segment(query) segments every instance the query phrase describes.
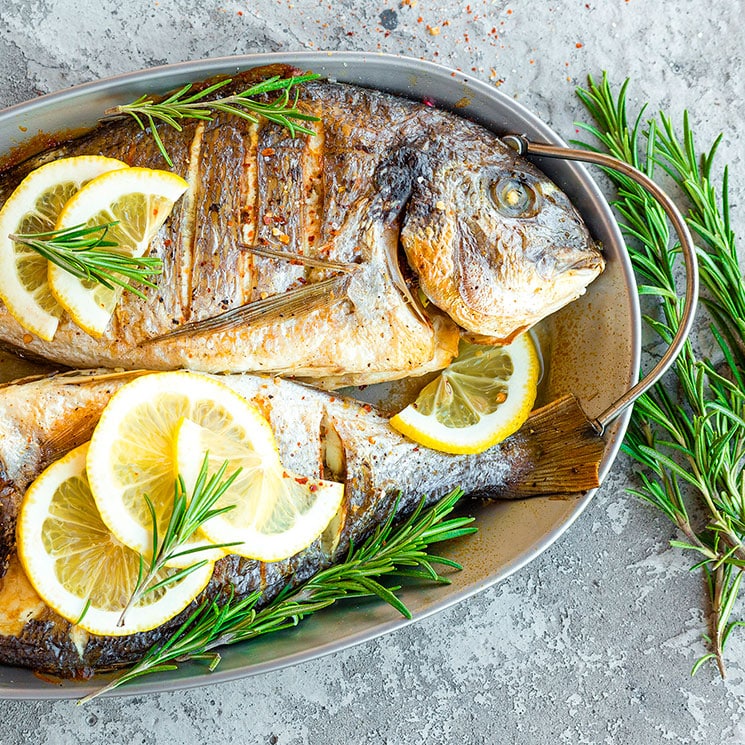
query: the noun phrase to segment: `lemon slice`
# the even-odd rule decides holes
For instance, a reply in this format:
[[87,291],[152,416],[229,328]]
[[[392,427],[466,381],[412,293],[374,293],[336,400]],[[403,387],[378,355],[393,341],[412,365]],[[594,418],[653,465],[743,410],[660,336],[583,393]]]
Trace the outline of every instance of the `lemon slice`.
[[[17,527],[18,554],[29,580],[45,602],[65,619],[92,633],[102,635],[125,635],[156,628],[184,609],[204,588],[211,577],[213,566],[210,562],[171,584],[145,594],[127,613],[124,626],[117,625],[119,618],[136,585],[139,567],[139,555],[116,539],[102,522],[89,488],[85,467],[88,444],[75,449],[45,470],[28,489],[21,507]],[[156,581],[175,571],[165,569]]]
[[[92,493],[104,522],[120,541],[135,550],[148,555],[152,548],[152,519],[144,499],[146,494],[153,503],[158,521],[158,534],[163,535],[173,503],[174,483],[177,472],[174,447],[177,426],[186,417],[229,443],[245,443],[261,458],[279,468],[279,457],[271,428],[258,409],[222,383],[202,375],[183,371],[173,371],[142,376],[125,385],[110,399],[93,433],[87,460],[87,471]],[[182,558],[183,563],[193,563],[195,558],[216,558],[202,552]],[[194,453],[196,469],[201,466],[201,455]]]
[[459,454],[482,452],[515,432],[528,417],[535,401],[541,366],[535,346],[529,334],[522,334],[509,345],[504,347],[470,344],[462,340],[457,359],[421,391],[415,402],[390,419],[392,427],[419,443],[437,450]]
[[229,548],[229,552],[264,561],[277,561],[292,556],[312,543],[325,529],[338,510],[344,494],[344,486],[340,483],[304,477],[286,470],[272,459],[263,457],[247,443],[229,440],[185,418],[177,430],[176,443],[178,469],[190,489],[196,481],[200,465],[208,453],[209,473],[214,473],[226,459],[229,463],[226,473],[232,474],[238,467],[242,469],[234,482],[217,503],[216,507],[233,506],[230,510],[208,520],[201,527],[203,534],[213,543],[238,543]]
[[[92,226],[118,221],[107,233],[106,238],[117,243],[119,252],[138,257],[144,254],[150,242],[172,210],[174,203],[188,187],[187,181],[172,172],[133,167],[122,171],[113,171],[90,181],[67,202],[59,216],[55,228],[59,230],[79,225]],[[48,273],[49,286],[57,302],[68,312],[75,323],[93,336],[102,336],[123,289],[106,287],[99,283],[81,279],[54,264],[49,264]]]
[[17,187],[0,210],[0,297],[14,318],[27,330],[47,341],[52,339],[57,328],[62,309],[50,292],[47,279],[47,260],[31,248],[10,240],[8,236],[12,234],[48,232],[54,229],[58,216],[66,202],[88,181],[108,171],[129,168],[126,164],[118,160],[99,156],[81,156],[56,160],[32,171]]

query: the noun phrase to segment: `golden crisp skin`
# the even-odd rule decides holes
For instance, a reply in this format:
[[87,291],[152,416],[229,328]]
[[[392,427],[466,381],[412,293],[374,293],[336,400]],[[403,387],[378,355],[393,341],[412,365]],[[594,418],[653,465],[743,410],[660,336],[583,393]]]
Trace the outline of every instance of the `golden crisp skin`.
[[[504,146],[492,133],[459,117],[379,92],[326,82],[303,85],[299,105],[320,117],[314,137],[292,137],[276,124],[257,125],[222,113],[212,122],[185,121],[183,131],[159,128],[177,172],[191,184],[150,247],[150,254],[161,257],[165,268],[145,301],[125,292],[103,337],[92,338],[64,317],[52,343],[33,338],[0,306],[0,341],[52,361],[76,367],[96,366],[159,369],[188,368],[214,372],[262,371],[311,378],[363,383],[405,377],[445,366],[457,352],[459,326],[471,332],[507,338],[578,295],[602,267],[602,259],[569,202],[541,173]],[[102,153],[140,167],[167,167],[152,138],[129,120],[103,123],[91,133],[28,160],[0,177],[0,203],[29,170],[54,157]],[[507,179],[529,183],[541,200],[533,215],[520,214],[513,199],[506,217],[493,188]],[[241,73],[230,86],[238,89],[271,74],[289,74],[288,68],[269,67]],[[251,247],[291,253],[298,261],[257,254]],[[432,303],[425,309],[411,287],[418,284]],[[345,265],[308,266],[302,257]]]

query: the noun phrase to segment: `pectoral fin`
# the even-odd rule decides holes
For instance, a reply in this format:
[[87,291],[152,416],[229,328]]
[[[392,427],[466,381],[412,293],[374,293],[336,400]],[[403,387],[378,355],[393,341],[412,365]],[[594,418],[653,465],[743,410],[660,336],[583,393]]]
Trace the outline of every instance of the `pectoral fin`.
[[188,337],[225,331],[254,323],[265,323],[271,320],[288,318],[301,311],[305,312],[332,304],[345,295],[350,279],[350,274],[342,274],[294,289],[287,292],[251,302],[219,314],[182,325],[164,334],[140,342],[140,346],[147,345],[179,337]]

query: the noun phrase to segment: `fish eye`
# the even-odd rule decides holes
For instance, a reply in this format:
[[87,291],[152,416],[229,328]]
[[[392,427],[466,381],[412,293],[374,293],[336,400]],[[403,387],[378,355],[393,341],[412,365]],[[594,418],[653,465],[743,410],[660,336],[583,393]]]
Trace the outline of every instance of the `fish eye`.
[[503,178],[491,183],[489,189],[492,200],[499,211],[507,217],[520,218],[526,218],[534,216],[539,211],[539,194],[531,185],[515,177]]

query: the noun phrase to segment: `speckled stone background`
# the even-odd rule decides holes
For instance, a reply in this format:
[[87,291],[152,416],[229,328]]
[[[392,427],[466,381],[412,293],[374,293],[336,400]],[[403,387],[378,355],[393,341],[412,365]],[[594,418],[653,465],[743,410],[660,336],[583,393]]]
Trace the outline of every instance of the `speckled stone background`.
[[[277,743],[281,745],[363,743],[599,743],[641,745],[664,743],[745,743],[745,635],[735,633],[728,648],[728,678],[724,681],[708,666],[691,679],[690,667],[705,650],[701,635],[706,631],[704,591],[698,575],[687,572],[692,559],[667,546],[675,532],[659,515],[624,492],[633,483],[631,463],[621,457],[589,508],[556,544],[512,578],[453,608],[396,633],[322,659],[244,680],[175,693],[99,700],[82,708],[71,702],[0,701],[0,743]],[[677,122],[686,107],[702,145],[724,131],[719,164],[730,163],[734,228],[742,236],[745,187],[743,0],[704,4],[697,0],[460,0],[454,3],[431,0],[159,0],[1,0],[0,5],[0,105],[8,105],[78,83],[162,63],[239,53],[317,49],[378,50],[433,60],[474,74],[525,104],[568,139],[582,115],[574,88],[606,69],[615,85],[630,76],[630,107],[649,101],[651,112],[663,107]]]

